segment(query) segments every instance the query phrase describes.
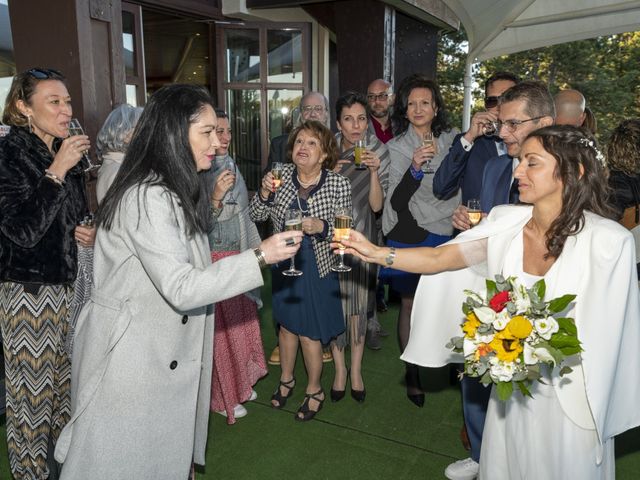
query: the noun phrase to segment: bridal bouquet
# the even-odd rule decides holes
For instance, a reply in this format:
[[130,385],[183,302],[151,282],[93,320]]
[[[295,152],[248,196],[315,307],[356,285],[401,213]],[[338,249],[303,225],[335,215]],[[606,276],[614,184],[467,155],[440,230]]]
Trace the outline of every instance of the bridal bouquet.
[[[467,297],[462,307],[465,319],[461,325],[464,336],[453,337],[446,347],[464,355],[464,374],[479,378],[484,385],[495,383],[500,400],[506,400],[511,396],[515,384],[525,396],[531,396],[528,386],[541,377],[540,368],[542,363],[552,366],[560,365],[565,358],[582,351],[573,319],[556,316],[575,299],[575,295],[567,295],[548,301],[544,301],[546,285],[542,278],[529,289],[518,283],[515,277],[505,278],[497,274],[494,281],[486,279],[487,292],[485,298],[473,291],[465,290]],[[560,370],[560,376],[570,372],[570,368],[566,366]]]

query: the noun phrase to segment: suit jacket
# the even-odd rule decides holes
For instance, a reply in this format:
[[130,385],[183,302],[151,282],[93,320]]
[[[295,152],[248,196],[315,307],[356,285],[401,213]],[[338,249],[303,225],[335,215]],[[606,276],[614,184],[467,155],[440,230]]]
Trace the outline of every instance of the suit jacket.
[[[640,424],[640,383],[634,380],[640,367],[640,321],[640,303],[632,235],[620,225],[589,212],[584,212],[585,221],[581,232],[567,238],[561,255],[545,276],[547,300],[567,294],[577,294],[576,300],[568,307],[565,316],[574,317],[584,351],[570,363],[573,372],[563,377],[553,374],[552,381],[565,415],[582,428],[595,429],[601,442]],[[470,267],[450,272],[421,276],[412,311],[410,340],[401,358],[408,362],[430,367],[438,367],[448,363],[460,363],[461,357],[445,347],[450,338],[462,335],[460,307],[466,297],[464,288],[483,293],[485,277],[493,279],[496,274],[511,275],[515,272],[504,265],[513,242],[522,242],[521,230],[531,217],[532,206],[505,206],[494,208],[488,218],[476,227],[461,234],[449,243],[459,243]],[[483,259],[487,261],[484,268],[478,268]]]
[[267,166],[263,173],[265,173],[271,170],[271,167],[274,162],[291,163],[291,158],[288,157],[287,152],[287,147],[289,135],[288,133],[275,137],[271,139]]
[[513,177],[513,158],[506,154],[490,159],[486,164],[482,178],[482,188],[479,196],[483,212],[488,212],[495,206],[509,204],[509,193]]
[[211,264],[206,235],[187,236],[184,219],[176,198],[160,185],[132,188],[124,197],[110,231],[99,228],[95,247],[94,290],[78,321],[72,366],[72,417],[62,432],[56,447],[55,458],[64,464],[61,480],[85,479],[104,480],[116,479],[187,480],[192,460],[204,465],[211,389],[213,334],[214,322],[207,305],[229,298],[262,285],[262,278],[254,252],[250,250]]
[[487,162],[498,155],[494,138],[482,136],[477,138],[474,142],[472,147],[468,152],[464,149],[460,140],[463,134],[459,134],[455,138],[448,153],[440,165],[434,176],[433,185],[434,195],[440,199],[448,199],[457,193],[460,188],[462,193],[462,204],[465,205],[469,199],[480,198],[483,174]]

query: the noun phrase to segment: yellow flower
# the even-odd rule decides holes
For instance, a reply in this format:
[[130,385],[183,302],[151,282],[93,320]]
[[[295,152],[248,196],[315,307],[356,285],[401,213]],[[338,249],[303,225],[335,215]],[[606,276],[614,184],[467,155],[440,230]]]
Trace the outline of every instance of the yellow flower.
[[506,328],[510,331],[513,336],[520,339],[524,339],[528,337],[531,332],[533,327],[531,323],[528,319],[521,315],[517,315],[512,318],[508,324]]
[[503,362],[514,362],[523,351],[523,347],[520,341],[507,329],[504,330],[496,334],[490,344],[491,347],[496,353],[497,358]]
[[473,338],[475,335],[477,329],[480,323],[474,312],[470,312],[467,316],[467,320],[462,324],[462,329],[465,333],[467,338]]

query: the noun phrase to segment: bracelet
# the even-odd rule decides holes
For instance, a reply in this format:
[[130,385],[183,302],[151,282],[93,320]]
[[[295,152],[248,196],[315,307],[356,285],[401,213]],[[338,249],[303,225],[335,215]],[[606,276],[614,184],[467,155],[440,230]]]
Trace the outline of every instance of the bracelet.
[[261,269],[267,266],[266,257],[265,253],[259,248],[254,248],[254,253],[258,261],[259,266]]
[[47,169],[44,172],[45,177],[52,181],[62,187],[65,183],[65,181]]
[[392,246],[390,249],[389,253],[385,258],[385,263],[388,267],[392,265],[393,265],[396,255],[396,248]]

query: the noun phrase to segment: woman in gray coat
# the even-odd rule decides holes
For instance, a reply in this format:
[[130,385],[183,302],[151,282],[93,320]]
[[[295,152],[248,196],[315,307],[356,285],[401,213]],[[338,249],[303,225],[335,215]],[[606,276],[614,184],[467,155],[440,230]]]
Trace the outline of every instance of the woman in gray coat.
[[215,134],[217,121],[209,94],[201,86],[171,85],[156,91],[142,114],[122,166],[98,211],[98,231],[95,249],[94,290],[78,321],[72,366],[72,416],[56,445],[56,460],[63,462],[62,479],[120,479],[187,480],[193,462],[204,464],[211,381],[213,332],[212,304],[263,285],[260,266],[290,258],[297,250],[302,234],[288,232],[266,239],[259,247],[211,264],[206,232],[209,206],[204,184],[197,172],[209,169],[219,142]]

